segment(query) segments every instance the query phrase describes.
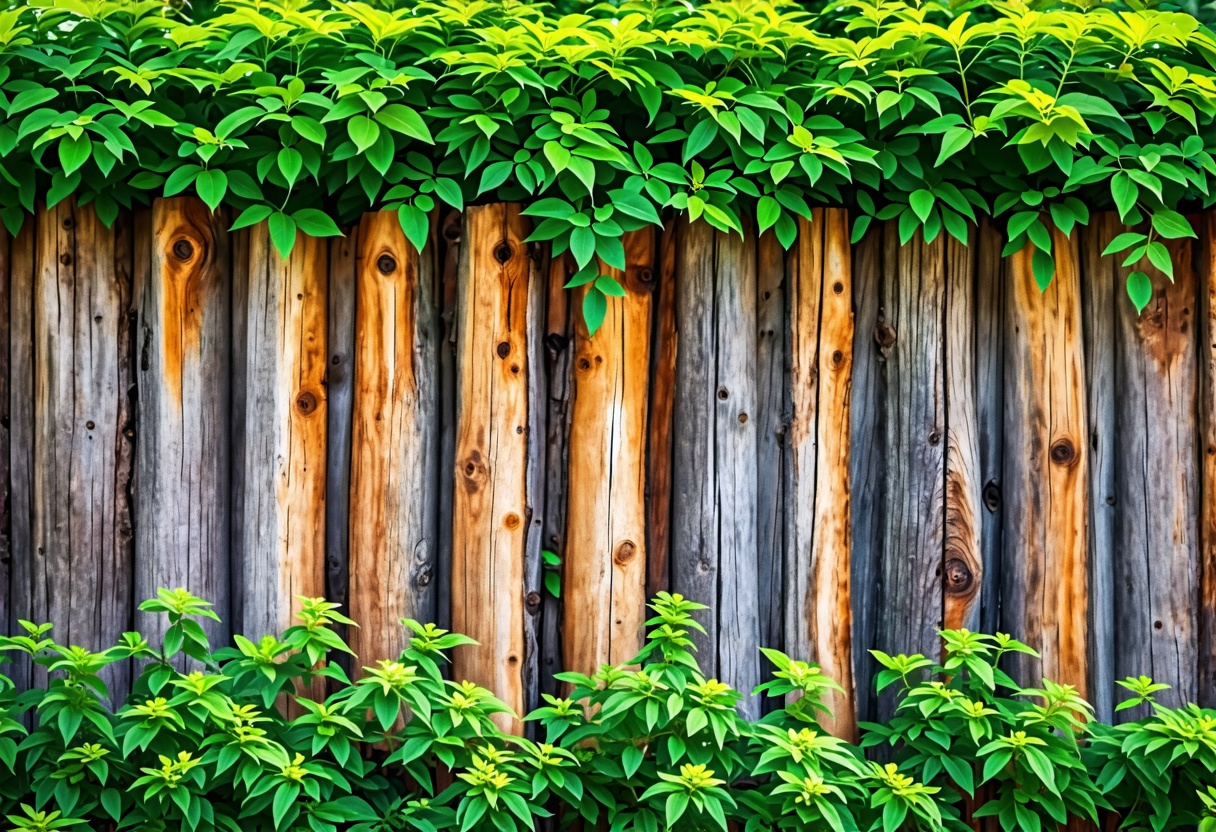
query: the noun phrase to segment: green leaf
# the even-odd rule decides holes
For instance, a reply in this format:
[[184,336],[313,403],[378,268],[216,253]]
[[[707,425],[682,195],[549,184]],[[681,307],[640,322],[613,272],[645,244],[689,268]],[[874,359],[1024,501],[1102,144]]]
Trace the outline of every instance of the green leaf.
[[1104,257],[1130,248],[1144,243],[1147,238],[1144,234],[1133,232],[1124,232],[1116,236],[1105,248],[1102,253]]
[[460,187],[454,180],[447,178],[438,178],[434,180],[435,192],[449,205],[457,210],[463,210],[463,195]]
[[1166,239],[1195,238],[1197,235],[1185,217],[1178,212],[1168,209],[1160,209],[1152,214],[1152,227],[1162,237]]
[[925,223],[929,217],[936,200],[935,196],[929,191],[925,189],[920,189],[911,193],[909,197],[909,204],[912,210],[921,223]]
[[571,156],[570,152],[557,141],[550,140],[544,143],[543,153],[557,174],[566,169],[570,162]]
[[267,220],[270,239],[283,260],[290,257],[291,252],[294,247],[296,238],[296,223],[291,217],[280,211],[274,211]]
[[77,138],[66,136],[59,142],[58,151],[61,166],[65,175],[70,175],[81,168],[90,157],[92,150],[92,142],[87,133],[83,133]]
[[1142,313],[1152,298],[1152,284],[1146,273],[1139,271],[1133,271],[1128,275],[1126,284],[1128,294],[1138,313]]
[[374,120],[394,131],[427,144],[434,144],[434,140],[430,131],[419,113],[412,108],[402,104],[392,103],[385,106],[375,113]]
[[306,208],[295,211],[291,216],[300,231],[314,237],[327,237],[342,236],[341,232],[334,220],[325,213],[317,209]]
[[266,219],[275,210],[271,207],[266,205],[255,205],[247,208],[240,214],[229,230],[232,231],[254,225]]
[[398,210],[398,219],[404,234],[418,252],[422,252],[429,238],[430,228],[429,220],[425,212],[413,205],[402,205]]
[[556,573],[547,571],[544,575],[544,584],[547,591],[556,598],[561,598],[561,583],[560,576]]
[[593,231],[588,227],[577,227],[572,230],[570,241],[570,249],[580,270],[589,264],[595,252],[596,239]]
[[683,792],[673,792],[668,796],[665,806],[666,829],[675,829],[675,824],[683,815],[687,808],[689,800],[688,795]]
[[199,173],[194,182],[195,187],[199,197],[208,207],[212,212],[216,211],[226,195],[228,187],[228,177],[222,170],[206,170]]
[[758,230],[761,234],[773,226],[777,221],[781,214],[781,207],[779,202],[771,196],[766,195],[761,197],[757,204],[757,216]]
[[594,336],[603,323],[607,310],[607,299],[603,292],[593,286],[586,290],[583,303],[583,316],[590,336]]
[[1138,187],[1126,172],[1120,171],[1111,179],[1111,192],[1121,219],[1126,220],[1128,215],[1135,206],[1139,193]]
[[364,115],[355,115],[347,123],[348,135],[356,147],[357,152],[362,154],[375,143],[381,133],[379,125]]
[[1054,261],[1050,253],[1036,247],[1032,257],[1032,272],[1037,285],[1041,292],[1046,290],[1050,285],[1054,277],[1055,270]]
[[602,275],[597,278],[594,286],[607,296],[618,297],[626,297],[626,291],[614,277],[607,275]]
[[942,134],[942,144],[935,165],[940,166],[949,158],[962,150],[970,144],[975,134],[967,127],[952,127]]

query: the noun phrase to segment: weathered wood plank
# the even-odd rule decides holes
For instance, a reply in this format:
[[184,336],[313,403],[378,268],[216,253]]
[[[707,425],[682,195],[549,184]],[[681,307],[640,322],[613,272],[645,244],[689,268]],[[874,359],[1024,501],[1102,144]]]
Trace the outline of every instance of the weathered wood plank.
[[[35,220],[27,218],[19,234],[12,240],[9,253],[9,389],[8,406],[11,455],[10,566],[10,601],[4,625],[8,634],[21,632],[17,619],[28,618],[26,612],[33,594],[31,586],[33,563],[32,536],[34,445],[34,320]],[[4,670],[21,690],[31,683],[32,664],[23,656],[13,656],[13,663]]]
[[[212,602],[223,623],[229,620],[229,490],[231,454],[229,431],[231,351],[230,330],[230,262],[225,218],[193,198],[157,199],[152,210],[150,272],[142,284],[137,335],[139,407],[135,470],[135,590],[137,600],[153,597],[158,587],[183,587]],[[136,612],[136,627],[155,641],[164,631],[164,617]],[[215,643],[227,643],[228,624],[209,622],[204,626]]]
[[273,246],[265,223],[250,228],[245,309],[249,310],[245,342],[238,347],[245,373],[244,487],[243,513],[232,521],[241,531],[242,623],[246,637],[277,634],[293,624],[300,596],[312,598],[325,594],[326,396],[327,241],[299,233],[289,257],[284,259]]
[[885,515],[884,458],[880,436],[885,420],[886,363],[893,343],[880,301],[885,234],[880,228],[867,233],[853,249],[853,289],[854,327],[850,424],[850,466],[852,617],[857,712],[859,721],[876,719],[876,701],[872,682],[876,664],[867,650],[875,648],[878,605],[878,572],[880,564],[882,519]]
[[[624,241],[627,267],[624,273],[603,267],[621,282],[628,294],[623,298],[610,298],[604,323],[592,337],[580,315],[576,325],[569,456],[569,480],[578,485],[568,493],[567,533],[564,560],[564,669],[593,674],[601,664],[620,664],[634,657],[643,645],[646,595],[646,543],[645,464],[648,384],[650,364],[654,236],[650,228],[626,234]],[[576,293],[580,303],[586,290]]]
[[983,572],[980,589],[980,631],[994,633],[999,625],[999,618],[1002,505],[1004,391],[1004,289],[1005,271],[1001,254],[1004,241],[1000,232],[989,222],[984,219],[976,231],[975,325],[978,444],[980,459],[979,481],[982,485],[981,560]]
[[448,521],[452,516],[455,478],[456,396],[459,383],[456,365],[456,288],[463,229],[463,215],[457,210],[448,211],[440,224],[439,242],[442,246],[442,259],[439,263],[441,294],[441,339],[439,353],[439,372],[440,388],[439,411],[440,432],[438,553],[436,579],[436,616],[439,627],[451,630],[451,605],[452,523]]
[[406,239],[394,212],[365,213],[359,226],[354,374],[349,549],[350,608],[360,628],[352,633],[352,647],[364,664],[399,655],[409,635],[398,623],[402,617],[428,622],[434,620],[437,539],[438,427],[438,300],[431,258],[420,255]]
[[740,712],[755,719],[759,714],[759,701],[749,693],[759,681],[759,619],[757,537],[757,452],[755,420],[756,249],[753,235],[721,234],[704,223],[681,223],[677,244],[676,319],[679,334],[673,428],[673,481],[671,555],[673,589],[711,608],[703,616],[707,634],[694,636],[703,669],[745,693]]
[[0,230],[0,627],[8,628],[13,604],[10,597],[10,585],[12,562],[12,496],[10,475],[12,458],[10,411],[10,309],[13,284],[10,254],[11,238],[6,230]]
[[825,700],[833,714],[822,719],[825,728],[841,738],[856,739],[856,722],[851,628],[838,625],[850,619],[851,539],[849,499],[850,393],[853,340],[852,282],[847,214],[841,210],[816,211],[811,222],[801,221],[788,275],[790,387],[792,402],[788,434],[786,557],[785,649],[796,657],[813,659],[844,689]]
[[1199,673],[1199,703],[1205,707],[1216,707],[1216,213],[1206,212],[1198,229],[1202,243],[1197,264],[1197,287],[1199,310],[1199,358],[1201,373],[1199,442],[1202,450],[1201,491],[1202,499],[1199,520],[1200,548],[1198,555],[1201,573]]
[[343,605],[343,612],[349,611],[349,519],[354,395],[357,275],[359,243],[357,225],[347,230],[346,236],[330,240],[328,255],[326,346],[329,358],[325,374],[326,423],[325,500],[325,598]]
[[[544,524],[544,546],[556,555],[564,551],[567,531],[567,493],[569,482],[569,446],[574,328],[573,316],[579,313],[568,303],[572,292],[564,288],[575,268],[569,253],[550,260],[546,284],[547,293],[546,318],[546,385],[548,397],[546,419],[546,460],[548,471],[545,485]],[[545,589],[542,593],[542,630],[541,691],[550,695],[560,695],[562,684],[553,676],[562,670],[562,600]],[[561,565],[545,567],[561,579]]]
[[1116,372],[1116,305],[1129,302],[1120,282],[1115,258],[1101,256],[1104,248],[1122,229],[1115,215],[1103,214],[1093,217],[1089,226],[1080,230],[1079,242],[1083,277],[1081,282],[1087,394],[1089,502],[1088,565],[1089,620],[1088,669],[1090,700],[1098,717],[1109,722],[1114,718],[1115,681],[1114,660],[1116,632],[1114,601],[1115,520],[1119,510],[1115,490],[1115,460],[1122,445],[1115,428]]
[[1040,292],[1032,275],[1030,246],[1012,256],[1006,287],[1007,311],[1005,341],[1005,469],[1002,583],[1002,630],[1038,648],[1042,661],[1020,654],[1010,658],[1014,677],[1024,684],[1037,684],[1042,677],[1073,685],[1086,694],[1088,463],[1084,439],[1087,423],[1077,243],[1057,233],[1052,241],[1057,273],[1047,291]]
[[945,628],[978,630],[980,626],[981,588],[985,581],[981,539],[981,465],[977,394],[976,303],[976,251],[951,238],[946,239],[946,282],[944,339],[947,442],[945,464],[945,520],[943,570],[943,623]]
[[650,385],[647,472],[647,595],[650,599],[661,591],[669,590],[671,583],[670,571],[672,484],[672,434],[678,338],[675,314],[676,304],[676,244],[678,231],[675,222],[667,221],[660,236],[655,295],[654,328]]
[[[456,649],[453,674],[491,689],[519,715],[524,707],[522,664],[524,657],[524,572],[527,496],[528,355],[528,300],[533,264],[524,239],[530,230],[517,205],[496,204],[471,208],[466,212],[457,288],[457,365],[459,376],[455,465],[452,606],[453,628],[476,639],[480,645]],[[522,727],[519,717],[498,715],[501,727],[518,734]]]
[[[56,639],[96,651],[111,646],[132,626],[131,575],[132,534],[128,487],[131,475],[129,392],[132,371],[129,320],[132,284],[132,244],[128,216],[119,219],[114,230],[106,229],[90,208],[80,208],[70,199],[38,212],[33,309],[33,355],[32,532],[29,583],[18,590],[25,602],[21,617],[54,623]],[[119,702],[130,687],[128,663],[110,665],[103,677]]]
[[[542,599],[544,528],[548,439],[546,425],[548,398],[544,339],[547,334],[546,306],[549,292],[547,281],[542,277],[548,273],[547,253],[539,246],[528,246],[531,271],[527,289],[526,351],[528,384],[527,421],[525,426],[527,462],[525,474],[526,520],[523,585],[524,607],[524,659],[522,669],[525,713],[541,705]],[[529,737],[535,739],[537,723],[528,723],[525,727]]]
[[[758,239],[757,384],[757,443],[759,472],[782,472],[786,470],[786,441],[789,413],[788,341],[790,336],[787,314],[786,291],[787,254],[773,233],[765,233]],[[758,481],[757,510],[758,593],[761,600],[759,646],[784,649],[785,593],[786,476],[766,476],[762,473]],[[766,708],[779,708],[780,702],[774,699],[764,702]]]
[[[1200,474],[1195,416],[1198,410],[1198,360],[1196,336],[1196,296],[1198,287],[1189,239],[1170,243],[1176,273],[1172,282],[1154,269],[1148,270],[1155,289],[1150,303],[1139,316],[1122,291],[1115,306],[1116,347],[1115,352],[1115,434],[1118,440],[1114,463],[1116,510],[1113,532],[1114,620],[1118,623],[1113,678],[1144,674],[1172,687],[1158,697],[1165,704],[1179,706],[1198,697],[1199,564],[1197,559]],[[1116,285],[1123,288],[1127,270],[1119,269]]]
[[244,620],[247,583],[243,516],[245,508],[246,405],[248,389],[249,362],[244,359],[247,348],[250,312],[249,286],[250,282],[249,265],[250,229],[246,227],[230,233],[228,239],[230,266],[231,318],[230,335],[232,346],[229,429],[231,485],[229,536],[230,584],[228,629],[233,633],[246,633]]
[[[880,437],[886,502],[880,530],[881,560],[877,572],[881,585],[876,614],[876,645],[889,652],[937,654],[943,606],[942,577],[945,519],[944,502],[946,426],[944,331],[946,292],[945,241],[941,236],[928,245],[919,238],[899,247],[896,227],[889,223],[884,230],[883,282],[880,292],[882,309],[875,336],[881,348],[889,349],[885,365],[884,424]],[[883,695],[878,716],[889,717],[892,700]]]

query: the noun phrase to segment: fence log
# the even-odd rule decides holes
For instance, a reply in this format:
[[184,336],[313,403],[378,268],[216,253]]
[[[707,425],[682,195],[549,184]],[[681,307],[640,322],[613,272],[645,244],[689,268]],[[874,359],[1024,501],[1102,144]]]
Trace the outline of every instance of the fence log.
[[325,372],[326,423],[325,508],[325,597],[331,601],[343,605],[343,612],[349,612],[349,531],[350,478],[352,450],[358,249],[357,228],[350,228],[345,236],[330,240],[328,255],[326,346],[328,360]]
[[1057,233],[1052,243],[1057,273],[1046,291],[1039,290],[1032,275],[1030,246],[1013,255],[1009,262],[1005,343],[1005,528],[1004,532],[1002,630],[1042,651],[1042,661],[1020,654],[1010,658],[1015,677],[1023,684],[1038,684],[1042,676],[1086,690],[1087,550],[1087,496],[1088,464],[1085,437],[1087,425],[1077,243]]
[[[525,239],[530,230],[517,205],[496,204],[471,208],[466,213],[457,283],[457,419],[453,524],[452,609],[453,628],[476,639],[480,644],[456,649],[453,674],[491,689],[519,715],[525,704],[522,673],[524,654],[524,564],[528,506],[527,475],[529,284],[537,278]],[[502,728],[520,733],[520,719],[499,717]]]
[[[620,281],[628,294],[623,298],[610,298],[604,323],[591,337],[580,314],[576,322],[569,456],[569,479],[575,486],[569,493],[563,588],[565,599],[564,656],[566,669],[593,674],[602,663],[617,664],[631,659],[643,645],[646,593],[645,461],[655,243],[653,231],[645,229],[625,235],[626,271],[606,270]],[[580,301],[587,288],[575,294]]]
[[10,582],[13,554],[11,468],[13,450],[10,443],[11,432],[10,371],[10,311],[13,283],[11,252],[12,239],[7,231],[0,231],[0,627],[8,627],[11,616]]
[[1198,228],[1202,243],[1197,254],[1197,288],[1199,312],[1199,360],[1200,366],[1199,439],[1202,459],[1198,557],[1201,571],[1200,626],[1198,701],[1203,707],[1216,707],[1216,215],[1210,212],[1205,214]]
[[325,589],[325,532],[327,392],[325,382],[327,359],[327,243],[300,233],[289,257],[284,259],[272,245],[266,224],[258,224],[249,230],[245,308],[253,313],[247,316],[245,339],[235,351],[244,365],[243,510],[233,521],[240,528],[243,614],[240,621],[247,636],[279,633],[292,624],[301,603],[296,598],[323,596]]
[[[758,239],[757,358],[757,411],[756,415],[758,463],[757,517],[758,593],[761,603],[759,639],[762,646],[782,649],[785,645],[785,594],[786,476],[768,476],[763,473],[785,471],[789,395],[788,344],[790,329],[787,323],[786,282],[787,254],[774,233],[765,233]],[[777,699],[764,702],[766,709],[779,707]]]
[[[229,497],[231,462],[230,422],[231,370],[231,276],[226,218],[193,198],[156,199],[151,212],[147,274],[139,275],[140,256],[136,256],[139,311],[137,336],[139,404],[135,470],[135,590],[137,599],[154,597],[158,587],[183,587],[213,602],[222,623],[207,622],[204,626],[215,643],[227,643],[229,628]],[[164,616],[136,613],[136,626],[154,641],[164,632]],[[137,246],[143,246],[137,227]]]
[[431,258],[420,255],[405,238],[394,212],[365,213],[358,228],[358,241],[349,541],[350,608],[361,628],[352,632],[352,647],[365,664],[384,658],[395,658],[406,644],[410,634],[398,623],[403,618],[434,621],[437,538],[438,430],[438,300]]
[[[716,232],[706,224],[680,222],[676,254],[676,322],[679,336],[673,418],[672,587],[687,597],[707,604],[705,637],[695,633],[699,659],[707,674],[716,676],[748,695],[759,681],[759,618],[757,538],[756,349],[756,250],[754,236]],[[752,718],[759,716],[758,698],[746,695],[740,711]]]
[[[544,339],[547,334],[546,308],[549,294],[547,258],[542,247],[527,245],[530,271],[527,287],[526,351],[527,377],[526,469],[525,476],[526,521],[523,584],[524,618],[524,655],[522,678],[525,711],[530,712],[541,705],[541,661],[543,556],[548,437],[547,433],[548,397]],[[536,723],[526,725],[530,739],[535,739]]]
[[669,221],[665,225],[660,236],[655,292],[654,333],[651,370],[648,438],[647,513],[647,597],[670,588],[672,476],[672,433],[678,339],[675,314],[676,304],[676,251],[677,229],[674,222]]
[[985,219],[977,228],[975,324],[978,444],[980,457],[981,511],[981,558],[983,573],[980,590],[980,627],[983,632],[995,632],[999,623],[1001,540],[1003,518],[1002,497],[1003,471],[1004,363],[1004,287],[1005,273],[1001,253],[1004,242],[1001,233]]
[[[4,622],[8,633],[15,634],[21,632],[17,619],[25,615],[17,593],[30,585],[33,565],[32,534],[34,447],[34,335],[35,222],[27,221],[20,232],[11,242],[9,256],[10,283],[9,420],[11,459],[11,540],[10,593],[8,615]],[[19,689],[31,684],[32,664],[25,656],[15,656],[9,674]]]
[[1170,244],[1177,270],[1172,281],[1154,269],[1148,269],[1154,288],[1153,297],[1140,315],[1125,298],[1126,269],[1119,268],[1115,284],[1121,290],[1116,307],[1115,389],[1120,391],[1115,401],[1114,491],[1116,506],[1113,541],[1115,647],[1114,678],[1145,674],[1172,687],[1159,696],[1162,702],[1176,707],[1197,698],[1199,605],[1198,532],[1200,474],[1196,422],[1199,371],[1196,336],[1196,293],[1198,287],[1189,240]]

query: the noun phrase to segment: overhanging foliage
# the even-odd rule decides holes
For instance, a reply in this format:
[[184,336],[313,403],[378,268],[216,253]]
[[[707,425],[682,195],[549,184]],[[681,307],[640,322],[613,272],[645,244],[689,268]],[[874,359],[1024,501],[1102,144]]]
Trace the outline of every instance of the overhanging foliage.
[[1216,37],[1189,14],[1110,5],[853,1],[814,8],[748,0],[691,5],[680,0],[584,5],[470,1],[384,3],[232,0],[217,7],[106,0],[55,0],[11,9],[0,16],[2,100],[0,210],[11,231],[42,195],[51,204],[74,193],[109,223],[124,206],[194,190],[209,206],[231,205],[237,228],[266,220],[279,251],[289,251],[297,231],[328,236],[368,208],[397,210],[408,238],[422,247],[432,208],[478,200],[529,200],[538,238],[572,253],[581,269],[572,285],[591,283],[584,308],[593,329],[602,317],[607,295],[623,291],[595,262],[624,267],[621,235],[675,209],[737,233],[751,220],[789,245],[813,205],[848,205],[859,237],[874,220],[897,220],[902,237],[968,236],[968,223],[987,214],[1007,224],[1010,251],[1034,244],[1036,280],[1045,287],[1052,277],[1051,226],[1068,234],[1098,209],[1114,208],[1137,231],[1122,235],[1109,248],[1135,267],[1127,289],[1141,309],[1152,293],[1142,263],[1173,275],[1164,240],[1194,235],[1180,211],[1212,204],[1216,164],[1209,152],[1216,98]]

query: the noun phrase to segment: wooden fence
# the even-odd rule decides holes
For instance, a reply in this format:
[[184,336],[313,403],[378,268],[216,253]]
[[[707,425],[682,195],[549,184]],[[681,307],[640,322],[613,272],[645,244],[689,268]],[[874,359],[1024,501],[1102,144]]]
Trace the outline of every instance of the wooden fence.
[[[1013,669],[1028,682],[1044,674],[1079,686],[1110,719],[1115,678],[1144,672],[1176,687],[1172,697],[1216,704],[1216,264],[1216,219],[1200,216],[1200,242],[1179,247],[1182,266],[1138,317],[1123,293],[1124,272],[1099,252],[1119,228],[1108,218],[1056,244],[1058,275],[1045,294],[1036,290],[1026,253],[1002,261],[1000,234],[983,225],[968,249],[946,239],[900,246],[894,228],[879,228],[852,248],[843,211],[819,211],[788,254],[768,235],[739,237],[684,223],[627,235],[626,298],[611,300],[605,325],[590,338],[581,320],[581,290],[563,290],[571,264],[525,242],[530,224],[515,205],[489,205],[434,219],[433,243],[419,256],[389,214],[369,214],[341,240],[300,239],[289,259],[278,257],[263,226],[232,233],[197,201],[176,198],[119,218],[112,231],[70,201],[42,211],[0,249],[0,479],[6,486],[0,547],[0,621],[51,620],[59,637],[97,649],[133,627],[155,634],[157,622],[133,609],[160,586],[184,586],[217,603],[217,639],[237,630],[253,637],[288,626],[297,595],[340,599],[363,627],[349,634],[364,664],[402,648],[401,616],[440,621],[482,643],[457,652],[455,673],[491,687],[519,712],[556,687],[553,672],[627,660],[641,643],[646,596],[666,587],[708,604],[699,655],[707,671],[748,690],[763,677],[760,644],[818,660],[848,691],[834,702],[838,733],[891,707],[872,695],[870,648],[934,654],[939,626],[1006,630],[1043,651]],[[561,600],[544,591],[545,548],[563,557]],[[121,695],[130,669],[115,668],[111,681]]]

